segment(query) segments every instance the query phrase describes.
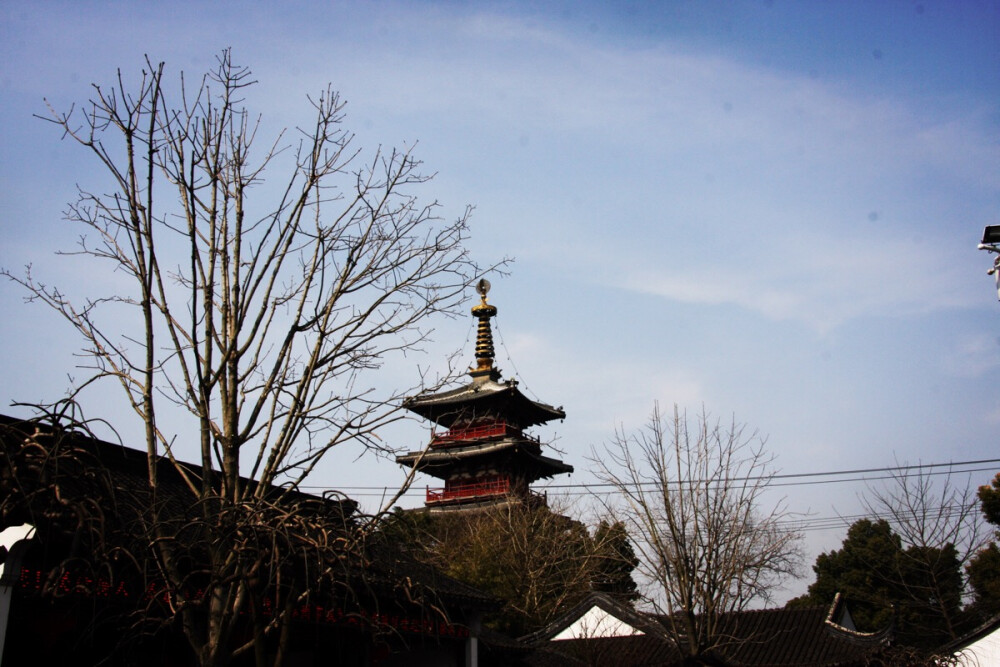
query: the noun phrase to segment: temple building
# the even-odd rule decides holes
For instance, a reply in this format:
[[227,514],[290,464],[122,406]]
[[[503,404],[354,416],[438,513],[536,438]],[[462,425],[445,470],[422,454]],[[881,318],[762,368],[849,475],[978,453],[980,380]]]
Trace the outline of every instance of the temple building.
[[433,430],[428,448],[396,457],[397,462],[442,480],[443,488],[427,488],[425,506],[433,512],[478,509],[511,502],[545,502],[544,496],[532,491],[530,485],[539,479],[573,471],[573,467],[557,459],[543,455],[541,441],[524,430],[565,416],[563,410],[528,398],[520,391],[516,380],[503,381],[499,370],[494,367],[494,351],[490,319],[498,313],[496,307],[487,303],[488,281],[482,279],[476,287],[482,301],[471,309],[478,322],[474,367],[470,371],[471,382],[457,389],[408,397],[403,404],[407,409],[437,424],[443,431]]

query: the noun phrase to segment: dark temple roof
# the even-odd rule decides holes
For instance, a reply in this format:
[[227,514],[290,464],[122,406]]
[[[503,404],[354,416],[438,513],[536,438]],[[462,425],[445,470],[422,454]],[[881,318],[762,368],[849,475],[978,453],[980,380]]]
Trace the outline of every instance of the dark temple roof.
[[946,644],[937,650],[938,654],[945,655],[959,653],[969,647],[973,644],[996,632],[1000,632],[1000,615],[996,615],[982,623],[982,624],[955,640]]
[[466,460],[483,460],[483,455],[488,456],[491,461],[506,461],[508,466],[534,479],[551,477],[557,474],[574,472],[573,466],[556,459],[542,455],[538,444],[530,441],[509,438],[501,440],[469,444],[458,447],[436,449],[432,448],[425,451],[410,452],[396,457],[396,462],[411,467],[418,465],[421,472],[446,480],[454,469],[454,464]]
[[[889,630],[876,633],[860,633],[838,625],[835,620],[843,614],[839,595],[830,607],[782,608],[737,612],[723,616],[720,634],[731,639],[706,658],[703,664],[738,667],[788,667],[807,665],[819,667],[846,667],[863,665],[885,648],[891,637]],[[622,667],[636,667],[640,665],[681,666],[685,659],[666,634],[665,618],[635,611],[605,595],[596,593],[541,630],[520,640],[538,649],[527,662],[534,666],[612,664]],[[595,605],[643,634],[628,636],[551,640],[559,633],[570,626]]]
[[884,647],[889,635],[888,630],[878,633],[861,633],[849,630],[831,622],[828,607],[804,607],[748,611],[724,617],[722,632],[731,633],[735,640],[734,644],[722,650],[730,664],[774,667],[799,665],[832,666],[856,664]]
[[[19,459],[31,445],[46,450],[49,457],[59,451],[63,455],[61,467],[48,472],[38,469],[43,475],[36,482],[51,486],[53,493],[57,490],[63,505],[79,498],[106,504],[112,528],[126,530],[147,512],[154,497],[149,481],[146,452],[99,439],[79,430],[64,430],[47,420],[21,419],[0,414],[0,458],[5,466],[40,464]],[[175,464],[162,455],[155,462],[158,485],[155,497],[163,519],[182,521],[199,511],[194,505],[196,497],[183,480],[178,468],[182,468],[195,484],[200,483],[204,474],[201,466],[182,462]],[[330,516],[333,512],[345,526],[359,505],[346,497],[321,497],[282,487],[272,487],[267,494],[268,500],[281,496],[301,507]],[[46,498],[38,493],[44,489],[6,488],[12,494],[25,494],[26,503],[10,502],[17,499],[8,495],[3,505],[6,514],[0,517],[0,525],[7,526],[24,522],[37,523],[51,514],[39,511],[35,502]],[[43,523],[35,527],[43,533],[48,529],[63,528],[57,523],[49,527]],[[248,490],[258,486],[255,481],[241,478]]]
[[[62,431],[46,421],[21,419],[0,415],[0,529],[27,522],[37,529],[35,540],[45,546],[45,552],[60,551],[77,540],[80,516],[101,527],[99,539],[114,548],[144,549],[142,522],[154,497],[148,480],[146,452],[98,439],[78,431]],[[399,545],[369,538],[345,569],[346,576],[357,580],[356,587],[385,598],[421,596],[438,608],[490,609],[496,606],[496,599],[408,556]],[[161,457],[155,463],[158,469],[158,484],[155,495],[162,517],[171,526],[182,526],[197,510],[196,497],[182,480],[173,463]],[[292,503],[298,512],[326,518],[325,528],[349,530],[357,521],[357,502],[342,496],[317,496],[275,486],[272,493]],[[195,464],[180,464],[194,479],[199,480],[203,469]],[[62,510],[69,507],[83,508],[74,514]],[[16,480],[13,474],[16,466],[23,470]],[[256,483],[243,479],[248,486]],[[58,458],[58,466],[50,465]]]
[[564,419],[566,415],[562,409],[528,399],[517,387],[517,382],[512,380],[504,382],[484,378],[453,390],[410,397],[404,400],[403,407],[445,427],[449,427],[458,420],[470,420],[479,414],[501,415],[515,421],[523,428],[558,419]]

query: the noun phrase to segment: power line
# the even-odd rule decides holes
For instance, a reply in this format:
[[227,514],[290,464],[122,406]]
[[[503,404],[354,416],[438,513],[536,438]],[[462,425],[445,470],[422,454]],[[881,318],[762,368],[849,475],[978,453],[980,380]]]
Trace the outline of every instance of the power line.
[[[915,470],[932,470],[931,475],[942,475],[992,471],[1000,462],[1000,458],[873,468],[837,470],[737,477],[725,480],[732,483],[771,480],[786,480],[769,486],[775,487],[796,486],[807,484],[830,484],[863,481],[879,481],[898,477],[901,472]],[[605,482],[591,482],[589,483],[551,484],[534,487],[539,490],[581,490],[589,493],[594,489],[606,488],[613,492],[618,485]],[[362,492],[354,495],[367,496],[395,493],[396,488],[387,486],[340,486],[337,490]],[[328,486],[304,485],[301,489],[328,489]],[[658,482],[642,482],[639,486],[652,487],[658,486]],[[857,476],[883,472],[877,477]],[[990,466],[964,469],[954,469],[967,466]],[[833,477],[834,479],[815,481],[819,477]],[[420,489],[410,489],[407,493],[417,493]],[[788,481],[790,480],[813,480],[811,481]],[[381,493],[362,493],[366,491]]]
[[[1000,459],[981,459],[975,460],[873,468],[820,471],[775,475],[769,478],[784,480],[768,486],[780,487],[823,484],[836,484],[879,481],[897,478],[902,472],[917,470],[926,471],[928,475],[945,475],[992,471],[1000,464]],[[841,529],[862,518],[894,520],[891,515],[867,514],[820,516],[803,515],[783,522],[789,529],[799,532],[811,532]],[[610,496],[616,494],[616,485],[609,483],[596,482],[592,483],[554,484],[535,488],[542,491],[557,491],[559,496]],[[387,486],[346,486],[338,488],[354,498],[375,497],[388,498],[398,490]],[[957,516],[969,509],[958,505],[942,508],[946,516]],[[411,487],[402,496],[411,498],[423,496],[424,488]],[[768,476],[749,476],[728,481],[734,482],[767,480]],[[657,482],[645,482],[642,486],[656,486]],[[327,487],[306,486],[302,489],[318,489]]]
[[[976,472],[993,468],[978,468],[967,470],[950,470],[955,467],[1000,463],[1000,458],[979,460],[873,468],[766,475],[759,475],[728,478],[725,482],[740,482],[774,480],[810,479],[818,477],[844,477],[844,479],[831,481],[835,482],[858,481],[885,479],[894,477],[903,471],[948,468],[948,470],[930,474],[954,474],[966,472]],[[586,487],[592,488],[599,487],[617,488],[618,484],[610,483],[548,485],[540,488],[548,489]],[[889,473],[889,475],[875,478],[859,477],[845,477],[851,475],[863,475],[871,473]],[[790,486],[804,483],[781,482],[770,486]],[[659,482],[644,482],[641,486],[657,486]],[[715,480],[691,480],[687,483],[701,483]],[[679,483],[671,480],[670,484]],[[807,482],[813,484],[817,482]]]
[[[558,490],[566,495],[606,495],[615,493],[620,486],[612,483],[596,483],[592,484],[538,486],[538,490]],[[777,488],[798,486],[863,482],[871,482],[895,479],[898,475],[893,475],[890,468],[890,473],[878,476],[864,476],[805,481],[789,481],[767,484],[767,488]],[[934,476],[994,471],[996,467],[990,466],[980,468],[956,469],[928,472],[926,476]],[[766,480],[766,477],[732,478],[726,482],[757,481]],[[639,487],[656,488],[660,482],[642,482]],[[606,488],[606,491],[594,491],[595,488]],[[678,485],[679,482],[670,481],[669,485]],[[636,487],[633,483],[627,487]],[[563,488],[570,491],[563,492]],[[787,479],[791,476],[782,476]]]

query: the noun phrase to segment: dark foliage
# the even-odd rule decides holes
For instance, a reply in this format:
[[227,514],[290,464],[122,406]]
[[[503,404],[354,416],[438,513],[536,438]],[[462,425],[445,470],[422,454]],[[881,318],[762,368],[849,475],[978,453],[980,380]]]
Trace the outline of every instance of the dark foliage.
[[987,619],[1000,614],[1000,549],[995,542],[978,552],[966,568],[969,584],[973,592],[973,600],[969,608],[978,619]]
[[601,521],[596,530],[593,538],[599,559],[596,565],[592,584],[593,590],[605,593],[623,602],[631,602],[639,598],[638,587],[632,575],[639,562],[631,543],[625,526],[620,522]]
[[1000,527],[1000,472],[994,478],[989,485],[983,485],[978,490],[978,496],[980,500],[983,513],[988,522],[996,526]]
[[[985,620],[1000,614],[1000,548],[994,540],[975,555],[966,567],[968,582],[973,594],[973,599],[969,610],[978,620]],[[983,514],[991,524],[1000,528],[1000,474],[997,474],[990,484],[979,487],[978,494]]]
[[411,556],[436,567],[458,580],[475,587],[501,600],[501,607],[487,619],[489,627],[512,636],[521,636],[537,629],[593,590],[601,589],[626,601],[635,598],[636,585],[631,576],[636,560],[623,525],[602,523],[592,536],[583,524],[553,511],[543,505],[516,503],[472,512],[432,514],[424,512],[397,512],[379,528],[386,539],[406,545]]
[[841,549],[821,554],[813,567],[816,577],[807,594],[789,602],[789,606],[819,604],[840,592],[848,602],[850,611],[859,631],[875,631],[894,624],[899,642],[903,645],[924,649],[932,649],[958,636],[965,626],[949,628],[947,619],[962,619],[961,607],[962,575],[954,545],[938,549],[909,547],[904,548],[900,539],[885,520],[862,519],[851,525]]

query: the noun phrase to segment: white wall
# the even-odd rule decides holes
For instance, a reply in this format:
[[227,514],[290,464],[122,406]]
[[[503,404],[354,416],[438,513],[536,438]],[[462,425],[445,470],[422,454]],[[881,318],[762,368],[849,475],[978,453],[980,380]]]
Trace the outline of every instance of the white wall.
[[644,633],[595,605],[571,625],[553,637],[553,641],[558,640],[587,638],[641,635]]

